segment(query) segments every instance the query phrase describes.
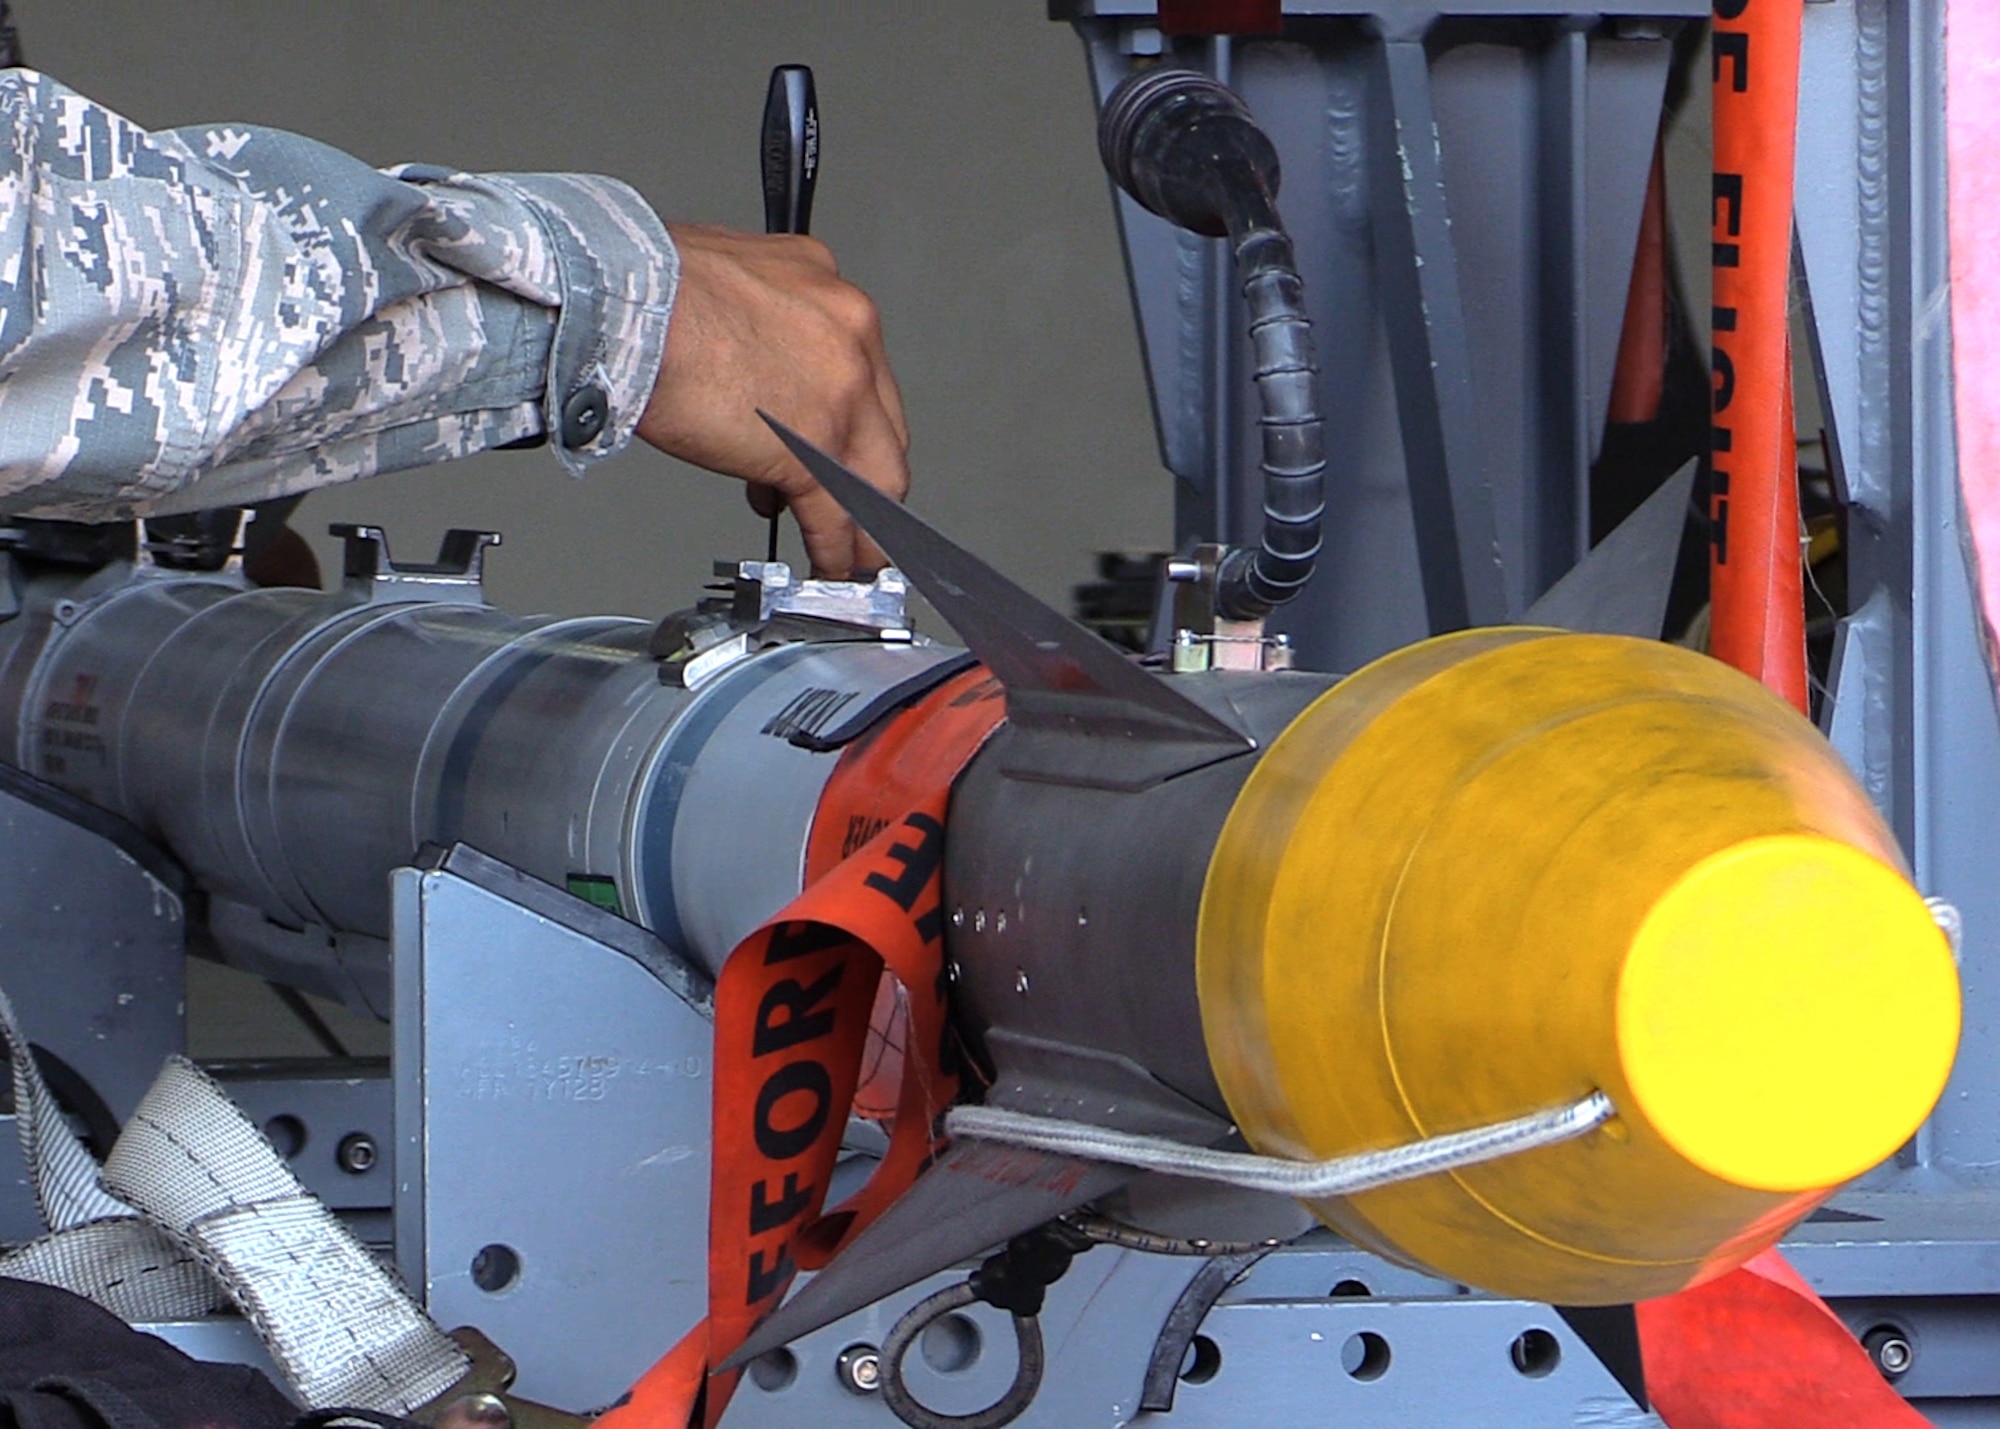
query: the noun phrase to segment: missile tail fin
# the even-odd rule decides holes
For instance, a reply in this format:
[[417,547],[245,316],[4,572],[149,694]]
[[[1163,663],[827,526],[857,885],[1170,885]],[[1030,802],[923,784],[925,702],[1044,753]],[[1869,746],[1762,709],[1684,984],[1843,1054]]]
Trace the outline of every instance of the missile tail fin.
[[1641,1345],[1635,1309],[1629,1304],[1604,1306],[1554,1306],[1555,1311],[1592,1352],[1643,1412],[1651,1409],[1646,1386]]
[[[992,1142],[956,1140],[922,1176],[815,1276],[761,1323],[722,1367],[742,1364],[949,1267],[992,1250],[1017,1235],[1110,1194],[1139,1174],[1126,1167]],[[1172,1137],[1207,1146],[1229,1134],[1228,1124],[1165,1086],[1127,1058],[994,1028],[987,1037],[988,1052],[1000,1066],[987,1103],[1042,1115],[1064,1115],[1117,1129]]]
[[1059,1155],[963,1141],[950,1147],[929,1170],[822,1270],[760,1324],[721,1368],[745,1363],[960,1262],[979,1255],[1067,1211],[1110,1193],[1136,1173],[1129,1170]]
[[1006,689],[1010,722],[1016,731],[1006,758],[1007,771],[1020,777],[1134,790],[1255,748],[1250,737],[1171,689],[1103,640],[1051,608],[773,418],[759,413],[812,475],[882,547]]
[[1661,636],[1697,465],[1692,458],[1588,553],[1574,568],[1539,598],[1521,618],[1520,624],[1554,627],[1584,633],[1617,634],[1657,640]]

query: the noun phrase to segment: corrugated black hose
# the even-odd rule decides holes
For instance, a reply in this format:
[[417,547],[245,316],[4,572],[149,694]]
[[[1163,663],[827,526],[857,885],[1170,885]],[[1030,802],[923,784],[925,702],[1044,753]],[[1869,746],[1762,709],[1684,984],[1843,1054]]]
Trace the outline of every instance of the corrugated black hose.
[[1301,280],[1275,204],[1280,174],[1275,149],[1233,90],[1189,69],[1158,68],[1135,73],[1110,94],[1100,119],[1099,144],[1104,163],[1116,182],[1150,211],[1194,232],[1229,238],[1245,298],[1260,409],[1263,528],[1258,546],[1231,549],[1218,571],[1217,610],[1230,619],[1255,619],[1294,597],[1311,577],[1321,545],[1325,465],[1322,421],[1317,407],[1315,358]]
[[1259,548],[1233,550],[1218,572],[1218,610],[1232,619],[1255,618],[1293,598],[1312,576],[1322,542],[1325,459],[1310,322],[1304,311],[1302,282],[1295,268],[1290,239],[1277,229],[1255,229],[1235,242],[1236,260],[1248,312],[1260,411],[1263,528]]

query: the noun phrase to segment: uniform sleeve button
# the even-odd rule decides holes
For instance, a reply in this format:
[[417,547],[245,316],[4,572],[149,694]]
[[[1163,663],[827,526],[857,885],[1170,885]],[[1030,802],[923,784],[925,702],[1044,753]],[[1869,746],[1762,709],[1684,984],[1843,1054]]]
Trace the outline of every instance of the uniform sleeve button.
[[569,396],[563,405],[560,436],[564,447],[570,449],[582,448],[595,440],[603,431],[609,414],[608,396],[602,387],[593,384],[584,386]]

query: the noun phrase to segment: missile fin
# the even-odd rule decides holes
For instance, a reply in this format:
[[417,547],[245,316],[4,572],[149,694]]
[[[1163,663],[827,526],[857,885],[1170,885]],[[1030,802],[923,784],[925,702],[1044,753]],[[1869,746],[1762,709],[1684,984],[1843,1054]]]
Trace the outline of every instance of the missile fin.
[[1133,791],[1255,748],[1252,738],[1184,697],[1104,641],[1042,602],[773,418],[759,413],[833,498],[876,540],[1005,688],[1013,737],[1002,767],[1018,777]]
[[1127,1169],[1042,1152],[968,1141],[954,1144],[882,1216],[866,1228],[828,1265],[757,1326],[721,1368],[737,1365],[798,1338],[1116,1189],[1135,1173]]
[[1657,640],[1661,635],[1697,464],[1691,459],[1534,603],[1518,622],[1585,633],[1618,634]]
[[1592,1352],[1642,1411],[1650,1411],[1651,1407],[1646,1387],[1641,1344],[1634,1306],[1628,1304],[1603,1306],[1553,1306],[1556,1312]]
[[[1108,1195],[1138,1174],[1129,1168],[994,1143],[959,1140],[829,1264],[761,1323],[721,1367],[742,1364],[1080,1206]],[[1130,1059],[995,1029],[987,1037],[987,1052],[1004,1068],[987,1095],[989,1104],[1209,1145],[1230,1134],[1229,1125],[1165,1086]],[[1026,1064],[1034,1072],[1010,1074],[1005,1067]]]
[[1193,1145],[1212,1146],[1232,1133],[1231,1123],[1169,1087],[1136,1061],[1119,1054],[1040,1037],[1003,1026],[989,1027],[982,1040],[998,1071],[985,1099],[987,1104],[1039,1116],[1056,1117],[1139,1134],[1170,1137]]

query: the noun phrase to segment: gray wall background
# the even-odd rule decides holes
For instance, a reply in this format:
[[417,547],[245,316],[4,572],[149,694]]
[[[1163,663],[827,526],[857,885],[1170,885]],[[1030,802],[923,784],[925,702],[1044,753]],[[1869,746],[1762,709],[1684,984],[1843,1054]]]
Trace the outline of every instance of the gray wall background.
[[[803,61],[816,69],[826,146],[814,228],[879,305],[913,429],[914,508],[1061,607],[1097,549],[1160,549],[1171,542],[1171,484],[1159,465],[1079,43],[1034,0],[418,0],[304,4],[295,0],[13,0],[24,45],[33,64],[150,128],[229,119],[294,128],[380,164],[414,159],[471,169],[595,170],[627,179],[667,218],[761,226],[755,136],[770,66]],[[762,556],[763,535],[738,486],[637,446],[573,483],[546,453],[508,453],[327,490],[308,498],[296,522],[309,536],[342,519],[384,523],[400,557],[428,559],[447,525],[499,528],[508,540],[489,568],[494,601],[516,610],[658,614],[688,604],[715,556]]]

